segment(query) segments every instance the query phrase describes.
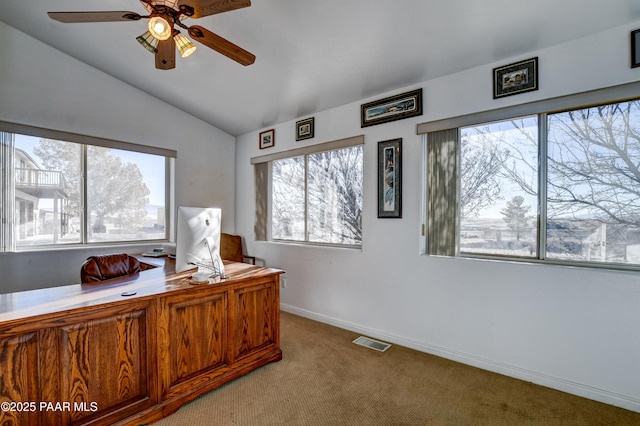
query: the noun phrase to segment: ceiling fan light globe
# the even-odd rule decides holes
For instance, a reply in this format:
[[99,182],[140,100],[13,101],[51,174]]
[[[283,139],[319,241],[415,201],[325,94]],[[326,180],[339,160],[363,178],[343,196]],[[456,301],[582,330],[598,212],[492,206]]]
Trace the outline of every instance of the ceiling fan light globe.
[[183,34],[179,33],[174,36],[174,40],[177,48],[182,58],[185,58],[192,54],[196,49],[196,45],[189,40],[183,35]]
[[159,42],[148,30],[145,33],[137,37],[136,39],[145,49],[154,54],[157,52],[157,46]]
[[155,16],[150,18],[148,26],[149,31],[153,36],[159,40],[168,40],[172,33],[172,29],[170,24],[163,18],[159,16]]
[[196,49],[196,45],[195,45],[192,43],[190,43],[190,46],[183,50],[180,50],[180,54],[182,58],[185,58],[191,55]]

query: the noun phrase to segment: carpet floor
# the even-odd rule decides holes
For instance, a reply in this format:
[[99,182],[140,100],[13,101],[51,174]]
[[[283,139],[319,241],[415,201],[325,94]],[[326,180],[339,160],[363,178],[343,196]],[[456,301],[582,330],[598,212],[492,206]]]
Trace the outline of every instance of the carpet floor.
[[283,360],[268,364],[185,405],[174,414],[154,424],[158,426],[209,425],[265,426],[270,425],[386,425],[548,425],[611,426],[640,425],[640,413],[615,407],[395,345],[383,353],[351,343],[359,334],[283,312],[281,317],[281,344]]

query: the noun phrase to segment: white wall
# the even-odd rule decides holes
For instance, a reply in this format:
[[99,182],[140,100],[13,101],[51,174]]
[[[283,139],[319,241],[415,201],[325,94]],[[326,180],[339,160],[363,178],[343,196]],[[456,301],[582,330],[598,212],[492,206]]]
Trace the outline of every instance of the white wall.
[[[375,99],[423,86],[424,90],[424,116],[360,129],[360,104],[368,99],[315,114],[315,139],[295,143],[295,120],[276,126],[275,148],[258,150],[258,131],[238,137],[236,156],[236,231],[246,237],[249,253],[264,260],[267,265],[286,269],[287,287],[280,292],[283,309],[379,338],[640,412],[640,338],[640,278],[638,273],[507,262],[420,256],[420,229],[422,221],[421,140],[415,131],[418,123],[631,82],[640,79],[640,69],[629,68],[629,31],[640,26],[639,22],[563,45],[514,57],[513,61],[539,56],[540,90],[497,100],[492,99],[492,70],[503,61],[381,95]],[[253,241],[254,209],[254,184],[250,157],[328,141],[361,134],[365,135],[363,250],[312,247]],[[403,219],[377,219],[377,141],[403,137]]]
[[[176,171],[176,205],[205,206],[221,207],[223,212],[223,230],[234,230],[234,177],[235,141],[234,137],[68,56],[0,22],[0,120],[73,133],[177,150]],[[121,247],[78,249],[30,253],[0,253],[0,293],[79,282],[80,265],[87,256],[120,250],[131,253],[141,253],[146,247],[128,246]]]

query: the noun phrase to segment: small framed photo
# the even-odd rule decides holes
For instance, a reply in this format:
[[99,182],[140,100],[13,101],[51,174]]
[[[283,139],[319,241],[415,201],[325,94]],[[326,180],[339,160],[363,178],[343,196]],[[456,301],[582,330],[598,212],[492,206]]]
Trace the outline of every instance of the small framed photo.
[[314,117],[305,119],[296,122],[296,141],[298,141],[313,138],[314,136]]
[[389,97],[361,105],[361,127],[365,127],[407,118],[422,115],[422,88],[416,90]]
[[631,67],[633,68],[640,67],[640,29],[631,32]]
[[271,129],[260,133],[259,138],[259,148],[262,149],[273,147],[275,144],[275,129]]
[[402,138],[397,139],[383,141],[378,143],[378,218],[402,218]]
[[536,57],[527,60],[511,64],[493,69],[493,98],[495,99],[503,97],[531,91],[538,90],[538,58]]

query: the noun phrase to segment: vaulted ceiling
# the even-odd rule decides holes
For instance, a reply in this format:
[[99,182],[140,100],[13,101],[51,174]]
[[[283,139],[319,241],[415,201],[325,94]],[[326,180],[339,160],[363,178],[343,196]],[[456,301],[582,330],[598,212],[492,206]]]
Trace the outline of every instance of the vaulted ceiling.
[[64,24],[48,18],[47,11],[130,11],[146,15],[143,5],[138,0],[2,0],[1,21],[71,56],[160,99],[233,135],[238,135],[445,75],[517,56],[640,20],[640,2],[636,0],[541,0],[524,2],[507,0],[253,0],[252,6],[205,17],[185,20],[185,24],[202,26],[254,54],[256,63],[245,67],[200,44],[194,54],[184,59],[177,56],[175,70],[157,70],[153,55],[142,48],[135,38],[146,30],[147,21]]

